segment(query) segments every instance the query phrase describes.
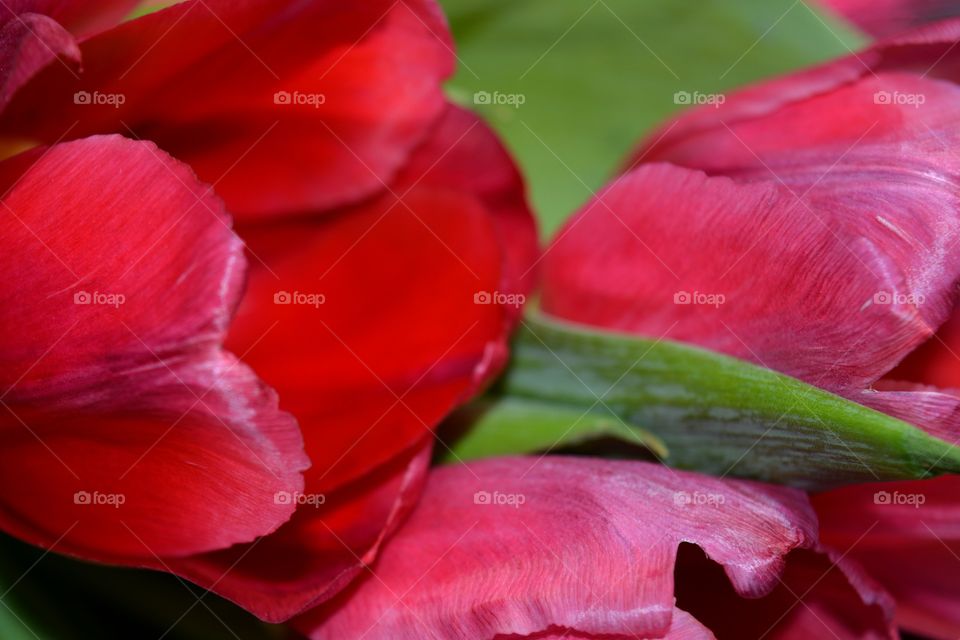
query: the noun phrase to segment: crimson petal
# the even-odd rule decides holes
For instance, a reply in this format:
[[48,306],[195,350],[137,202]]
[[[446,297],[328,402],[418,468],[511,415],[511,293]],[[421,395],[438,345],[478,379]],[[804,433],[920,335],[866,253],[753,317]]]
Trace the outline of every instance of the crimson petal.
[[231,232],[221,202],[182,165],[148,144],[108,135],[67,143],[19,156],[0,164],[0,184],[6,193],[0,213],[4,283],[0,303],[2,415],[2,528],[30,542],[87,558],[140,564],[156,555],[182,555],[225,547],[271,532],[289,517],[294,507],[274,502],[275,491],[300,491],[307,462],[296,421],[278,410],[275,394],[219,345],[241,292],[244,266],[241,241]]

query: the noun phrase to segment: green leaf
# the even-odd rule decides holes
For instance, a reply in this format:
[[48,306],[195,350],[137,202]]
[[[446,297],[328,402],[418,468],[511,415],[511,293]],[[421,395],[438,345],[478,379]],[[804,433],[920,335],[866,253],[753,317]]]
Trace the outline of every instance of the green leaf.
[[[628,425],[642,425],[664,441],[670,452],[668,464],[722,476],[731,475],[818,489],[856,482],[919,478],[960,470],[960,450],[915,427],[782,374],[740,360],[679,343],[602,332],[555,321],[532,312],[514,341],[514,360],[499,389],[504,397],[536,402],[576,416],[588,409],[618,416]],[[554,426],[557,438],[568,425],[559,420]]]
[[586,411],[574,407],[510,397],[486,398],[463,409],[455,417],[452,431],[462,430],[462,434],[455,434],[450,442],[450,448],[440,452],[446,462],[521,453],[543,452],[605,438],[613,438],[645,448],[662,458],[667,455],[667,450],[661,440],[641,428],[624,423],[618,416],[596,411]]
[[[675,91],[716,93],[847,53],[861,45],[862,39],[837,21],[796,0],[522,0],[440,0],[450,18],[460,60],[459,72],[449,87],[454,99],[480,112],[500,132],[515,153],[531,187],[532,198],[545,233],[550,233],[606,182],[633,144],[680,107],[674,101]],[[475,91],[522,96],[525,102],[518,106],[473,104]]]

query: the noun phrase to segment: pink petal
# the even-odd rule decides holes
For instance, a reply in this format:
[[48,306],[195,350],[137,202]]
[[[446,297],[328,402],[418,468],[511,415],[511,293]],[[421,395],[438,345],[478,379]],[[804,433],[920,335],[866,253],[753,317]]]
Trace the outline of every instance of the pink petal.
[[[734,355],[789,374],[942,435],[958,428],[954,397],[931,390],[872,391],[871,387],[930,336],[949,316],[957,300],[960,258],[957,252],[958,158],[954,151],[960,115],[960,88],[944,79],[960,77],[959,22],[950,22],[901,36],[852,57],[743,90],[719,105],[695,109],[666,126],[638,151],[630,165],[636,167],[581,213],[557,238],[545,261],[544,310],[571,320],[653,336],[675,338]],[[723,295],[724,304],[669,304],[677,292],[698,293],[707,302]],[[713,179],[685,177],[679,169],[642,167],[662,162],[707,172]],[[663,189],[657,180],[672,174]],[[714,182],[723,175],[734,183]]]
[[[850,191],[800,203],[788,189],[777,183],[743,184],[668,165],[645,165],[614,182],[561,232],[544,258],[543,308],[551,314],[590,324],[689,342],[750,360],[832,390],[858,392],[930,335],[953,304],[952,282],[960,273],[956,226],[948,215],[958,204],[952,192],[932,185],[876,183],[868,193]],[[923,296],[924,305],[873,303],[881,291],[890,296]],[[891,231],[900,228],[909,241]]]
[[491,638],[503,634],[528,635],[560,631],[616,637],[663,637],[670,629],[674,611],[674,565],[679,542],[696,543],[721,566],[740,597],[758,598],[775,588],[789,551],[813,546],[816,524],[803,493],[749,482],[726,481],[645,463],[554,457],[541,458],[491,459],[467,465],[438,468],[431,474],[419,506],[383,551],[368,577],[325,606],[298,619],[295,625],[313,638]]
[[137,564],[158,555],[181,555],[221,548],[271,532],[290,516],[293,506],[274,503],[275,492],[302,490],[306,460],[296,422],[277,408],[276,395],[219,345],[240,294],[244,265],[239,239],[231,233],[221,202],[182,165],[148,144],[108,135],[62,144],[13,158],[0,165],[0,184],[6,193],[0,214],[5,280],[0,307],[0,367],[2,455],[2,528],[30,542],[87,558]]

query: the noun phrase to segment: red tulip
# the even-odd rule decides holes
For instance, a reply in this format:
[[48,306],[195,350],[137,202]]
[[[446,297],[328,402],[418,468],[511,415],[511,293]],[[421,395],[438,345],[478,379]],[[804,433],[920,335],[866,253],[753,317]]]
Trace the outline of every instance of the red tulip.
[[399,640],[426,638],[713,638],[711,631],[728,638],[806,638],[826,636],[824,625],[840,638],[890,637],[889,599],[850,563],[817,547],[815,515],[801,491],[749,482],[723,480],[647,463],[550,456],[545,458],[506,458],[441,468],[431,473],[420,504],[384,550],[370,574],[334,600],[296,620],[294,625],[312,638],[362,638]]
[[[48,145],[4,162],[8,175],[36,160],[4,200],[3,262],[20,277],[7,279],[5,431],[18,445],[6,448],[5,468],[21,487],[50,486],[39,495],[5,482],[3,529],[37,544],[82,557],[169,570],[224,595],[267,620],[282,620],[342,590],[372,558],[418,497],[437,421],[473,394],[500,368],[518,308],[485,302],[526,290],[537,238],[515,167],[490,131],[475,118],[445,102],[440,85],[454,65],[447,28],[433,0],[342,2],[186,2],[129,22],[115,24],[119,3],[101,3],[94,12],[73,2],[38,2],[14,4],[3,44],[6,78],[0,126],[10,152],[41,143]],[[115,509],[81,509],[52,496],[114,486],[127,500]],[[80,288],[127,295],[124,306],[61,307]],[[243,257],[214,191],[222,198],[248,251],[248,284],[242,295]],[[251,370],[279,393],[282,412]],[[69,437],[53,428],[71,422]],[[67,474],[57,457],[78,473]]]
[[960,3],[956,0],[821,0],[822,4],[835,11],[871,35],[885,37],[926,23],[960,15]]
[[[852,57],[747,89],[680,116],[651,137],[634,156],[627,171],[604,190],[562,230],[544,256],[543,309],[548,313],[578,322],[694,343],[775,369],[897,417],[953,443],[960,435],[956,355],[934,332],[956,312],[960,259],[957,133],[960,128],[960,22],[948,22],[882,42]],[[960,582],[954,579],[960,541],[955,524],[956,500],[949,497],[959,480],[947,478],[883,490],[923,492],[930,502],[921,509],[886,509],[872,500],[877,487],[853,488],[818,497],[823,540],[859,559],[898,598],[901,625],[943,638],[960,634]]]

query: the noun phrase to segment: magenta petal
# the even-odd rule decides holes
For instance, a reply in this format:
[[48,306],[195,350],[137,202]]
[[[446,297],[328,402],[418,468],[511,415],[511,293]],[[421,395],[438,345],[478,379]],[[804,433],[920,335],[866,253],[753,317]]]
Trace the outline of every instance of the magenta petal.
[[502,634],[532,635],[558,628],[584,634],[610,634],[614,636],[661,637],[670,630],[673,617],[674,565],[679,543],[694,542],[721,566],[741,597],[760,597],[775,587],[788,551],[813,545],[817,524],[804,495],[798,491],[746,482],[725,481],[645,463],[550,457],[493,459],[461,466],[441,467],[431,474],[419,506],[383,551],[370,576],[323,607],[300,618],[295,625],[313,638],[487,638]]

